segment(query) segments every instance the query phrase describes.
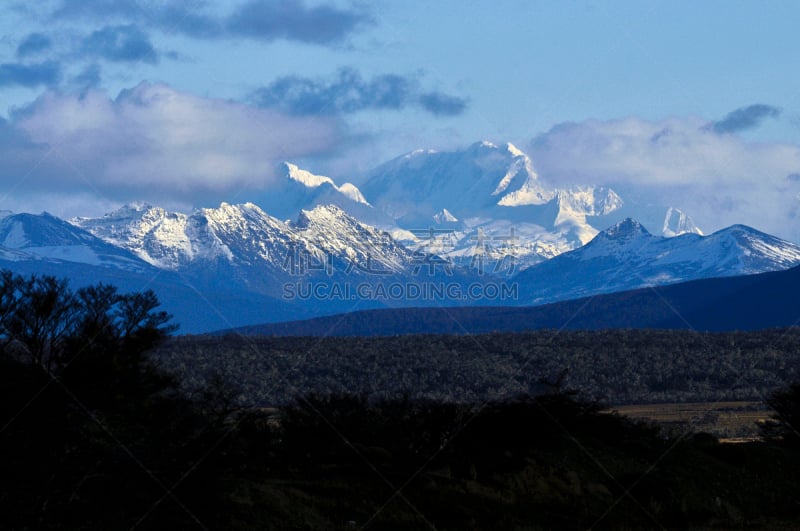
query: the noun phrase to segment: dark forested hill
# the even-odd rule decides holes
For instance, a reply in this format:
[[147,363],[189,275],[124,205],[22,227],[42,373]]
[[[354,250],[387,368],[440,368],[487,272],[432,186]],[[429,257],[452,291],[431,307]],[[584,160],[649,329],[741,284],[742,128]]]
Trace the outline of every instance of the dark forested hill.
[[707,279],[660,287],[655,287],[591,297],[534,307],[467,307],[392,309],[370,310],[300,321],[267,324],[236,329],[238,333],[249,335],[303,336],[357,336],[409,334],[416,333],[455,334],[522,331],[540,329],[587,329],[632,328],[690,329],[702,331],[754,330],[795,325],[800,319],[800,267],[784,271],[725,278]]
[[284,403],[300,393],[364,393],[370,396],[396,396],[406,393],[413,397],[463,403],[479,402],[541,392],[543,383],[560,381],[563,386],[611,404],[666,402],[712,402],[720,400],[760,400],[774,390],[800,380],[800,327],[752,332],[701,333],[688,331],[654,330],[550,331],[472,335],[401,335],[390,337],[323,337],[184,336],[171,339],[152,353],[163,368],[177,375],[188,389],[198,388],[217,378],[234,386],[241,404],[262,407]]

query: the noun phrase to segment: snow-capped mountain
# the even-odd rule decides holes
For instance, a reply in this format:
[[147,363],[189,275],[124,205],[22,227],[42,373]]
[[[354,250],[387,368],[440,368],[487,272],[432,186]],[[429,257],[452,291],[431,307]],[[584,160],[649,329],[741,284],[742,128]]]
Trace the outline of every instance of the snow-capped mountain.
[[666,213],[662,229],[662,234],[667,237],[677,236],[683,234],[696,234],[703,235],[703,233],[690,217],[680,210],[670,207]]
[[787,269],[800,264],[800,246],[742,225],[735,225],[706,236],[686,234],[670,238],[652,235],[643,225],[631,219],[627,219],[599,233],[591,242],[580,248],[563,254],[519,273],[513,280],[518,283],[522,304],[536,304],[650,286],[667,284],[696,279],[739,275]]
[[303,210],[297,220],[290,225],[308,244],[324,251],[325,255],[333,258],[339,265],[353,272],[361,272],[404,273],[415,260],[413,253],[393,239],[390,234],[367,225],[352,217],[335,205],[317,207],[310,211]]
[[368,224],[380,226],[390,226],[393,221],[371,206],[358,187],[348,181],[338,186],[331,177],[315,174],[286,161],[282,166],[278,182],[267,191],[251,199],[272,216],[282,220],[295,220],[302,210],[312,210],[319,205],[334,205],[351,215]]
[[293,313],[296,317],[305,316],[289,303],[248,291],[229,282],[219,282],[208,290],[186,271],[174,272],[151,265],[128,250],[100,239],[76,226],[46,213],[40,215],[24,214],[8,215],[0,221],[0,269],[7,269],[22,275],[47,275],[68,279],[73,288],[100,283],[115,285],[123,293],[151,289],[156,292],[164,309],[173,314],[184,332],[200,332],[228,326],[235,323],[243,324],[285,317]]
[[[519,270],[586,244],[603,228],[614,221],[626,202],[612,189],[602,186],[548,187],[537,174],[531,158],[510,143],[500,146],[487,142],[480,142],[461,150],[446,152],[419,149],[373,169],[362,188],[364,195],[375,208],[391,218],[396,226],[395,235],[411,248],[420,249],[430,244],[430,228],[441,235],[450,231],[443,239],[450,248],[441,250],[444,255],[465,266],[474,260],[476,238],[491,242],[504,242],[502,246],[490,245],[488,252],[494,255],[511,252]],[[694,230],[691,220],[685,214],[683,219],[664,225],[670,236]],[[651,207],[646,214],[663,221],[667,207]],[[509,238],[515,242],[513,246],[508,245]]]
[[434,222],[438,225],[442,225],[458,223],[460,221],[454,215],[445,208],[433,216]]
[[134,204],[125,206],[100,218],[75,218],[71,220],[73,224],[114,245],[126,249],[156,267],[173,270],[191,261],[194,256],[203,250],[197,248],[201,245],[196,223],[191,224],[187,214],[168,212],[162,208],[143,204]]
[[[517,271],[584,245],[621,213],[632,209],[613,189],[600,186],[576,186],[562,189],[550,188],[537,176],[530,158],[510,143],[500,146],[481,141],[465,149],[451,152],[415,151],[373,169],[362,190],[349,183],[339,185],[330,177],[314,174],[288,162],[278,185],[258,198],[259,208],[248,202],[250,221],[236,226],[248,228],[248,240],[261,242],[239,255],[253,254],[277,267],[272,241],[288,245],[292,222],[319,206],[333,205],[365,225],[388,231],[395,239],[416,253],[436,253],[463,267],[473,267],[477,255],[496,261],[512,258]],[[131,205],[98,219],[77,219],[72,221],[100,238],[125,248],[156,267],[176,270],[191,263],[233,259],[222,236],[231,232],[225,225],[243,213],[221,209],[204,209],[188,214],[167,212],[147,205]],[[643,215],[663,225],[663,234],[672,236],[688,232],[701,233],[687,215],[673,208],[646,207]],[[316,240],[316,248],[303,250],[315,254],[324,240]],[[315,241],[312,237],[301,242],[306,248]],[[243,244],[234,238],[236,247]]]
[[190,214],[174,212],[168,212],[161,208],[148,205],[129,205],[99,218],[75,218],[72,222],[112,244],[127,249],[149,263],[163,269],[176,270],[196,263],[223,262],[250,264],[259,261],[271,267],[280,268],[285,258],[285,249],[303,243],[286,223],[269,215],[252,203],[237,205],[222,203],[219,208],[202,208]]
[[116,246],[127,250],[156,267],[174,271],[188,271],[211,282],[215,275],[261,293],[279,295],[282,283],[294,277],[315,277],[320,280],[343,274],[366,277],[373,275],[405,275],[415,260],[413,252],[396,242],[389,234],[362,223],[334,205],[320,206],[308,211],[303,210],[294,222],[285,222],[271,216],[253,203],[234,205],[223,203],[217,208],[204,208],[189,214],[167,212],[163,209],[146,205],[128,206],[97,219],[79,218],[72,222]]
[[3,258],[7,260],[52,260],[104,266],[135,271],[142,271],[147,266],[134,255],[87,232],[47,213],[37,215],[23,213],[9,214],[0,219],[0,247],[3,251]]
[[[154,287],[166,306],[192,332],[346,311],[358,307],[491,304],[490,299],[409,297],[403,288],[428,282],[457,287],[489,282],[515,282],[519,288],[519,304],[534,304],[651,285],[785,269],[800,264],[800,247],[738,224],[705,237],[687,214],[677,209],[636,203],[606,186],[549,187],[535,172],[532,160],[514,146],[483,142],[452,152],[416,151],[377,167],[361,189],[287,164],[279,187],[245,204],[227,204],[182,213],[144,204],[129,205],[98,218],[75,218],[69,223],[52,216],[0,212],[0,265],[23,273],[63,274],[81,284],[105,280],[133,290]],[[620,217],[634,211],[648,220],[646,225]],[[375,296],[375,288],[400,287],[400,293]],[[357,293],[347,290],[358,285],[366,289]],[[507,299],[493,304],[514,304]]]
[[544,205],[553,198],[554,192],[541,184],[529,158],[511,144],[502,147],[486,142],[479,142],[462,151],[446,152],[419,150],[399,157],[374,169],[361,189],[373,205],[406,227],[421,223],[430,223],[434,215],[446,209],[460,219],[476,216],[497,206]]
[[[253,204],[223,205],[182,215],[143,205],[127,207],[98,219],[74,220],[107,241],[50,215],[10,215],[0,221],[0,265],[24,274],[39,273],[69,277],[76,286],[101,281],[116,284],[127,290],[155,289],[165,306],[191,332],[318,315],[369,307],[490,304],[490,300],[406,298],[402,296],[378,297],[345,292],[331,298],[332,291],[348,284],[372,287],[429,283],[462,284],[495,281],[499,276],[487,276],[492,259],[501,264],[503,256],[513,253],[514,242],[495,240],[481,234],[473,240],[472,268],[446,267],[437,251],[447,246],[431,242],[422,252],[408,249],[385,232],[366,225],[332,204],[302,212],[294,222],[281,222]],[[715,277],[784,269],[800,263],[800,247],[743,226],[734,226],[705,237],[691,233],[672,238],[651,235],[640,223],[627,220],[599,233],[589,244],[509,277],[515,268],[508,263],[497,274],[519,286],[519,304],[532,304],[649,285],[659,285],[697,278]],[[324,289],[302,297],[284,297],[287,284],[302,284]],[[491,261],[479,271],[474,256]]]

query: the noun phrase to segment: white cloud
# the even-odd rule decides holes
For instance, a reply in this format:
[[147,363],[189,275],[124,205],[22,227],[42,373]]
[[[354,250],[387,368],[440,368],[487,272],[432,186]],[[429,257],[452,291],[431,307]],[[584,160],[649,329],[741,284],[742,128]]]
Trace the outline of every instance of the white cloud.
[[750,142],[734,134],[718,134],[704,121],[696,117],[667,119],[653,122],[634,117],[607,121],[590,120],[558,125],[531,141],[530,152],[540,176],[554,184],[598,183],[637,188],[645,193],[647,199],[684,208],[707,232],[735,223],[741,223],[794,240],[800,240],[800,227],[797,221],[799,183],[788,176],[800,172],[800,145]]
[[15,139],[13,146],[8,143],[2,148],[4,159],[9,162],[0,176],[8,194],[40,194],[57,189],[68,193],[89,188],[103,197],[121,201],[148,200],[190,203],[219,201],[221,195],[270,188],[277,163],[283,160],[328,153],[339,141],[339,125],[331,119],[308,117],[291,117],[273,110],[259,109],[231,101],[205,98],[181,92],[161,84],[143,83],[111,99],[102,91],[91,91],[81,96],[47,92],[29,106],[15,114],[12,121],[4,124],[2,134]]

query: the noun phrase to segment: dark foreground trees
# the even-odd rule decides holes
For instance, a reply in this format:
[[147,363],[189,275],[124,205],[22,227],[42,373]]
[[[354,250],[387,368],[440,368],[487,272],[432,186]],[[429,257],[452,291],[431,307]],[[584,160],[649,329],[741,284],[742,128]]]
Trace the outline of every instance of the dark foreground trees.
[[774,392],[767,398],[766,402],[774,412],[771,418],[761,425],[762,435],[767,439],[783,445],[800,449],[800,383],[796,383],[786,388]]
[[25,278],[5,272],[0,274],[0,524],[3,529],[136,529],[189,528],[201,517],[211,528],[220,519],[220,495],[213,457],[203,460],[220,436],[220,431],[196,412],[197,408],[177,392],[175,381],[152,365],[144,354],[175,329],[152,292],[121,294],[112,286],[98,285],[72,290],[65,281],[46,276]]
[[708,435],[663,434],[656,428],[603,412],[601,405],[558,390],[483,404],[354,395],[307,395],[279,408],[236,410],[224,382],[213,380],[194,402],[180,393],[174,379],[152,366],[145,352],[174,329],[152,294],[119,294],[115,288],[99,285],[74,291],[55,278],[20,278],[4,273],[0,279],[0,529],[545,529],[605,529],[791,527],[799,517],[800,451],[784,444],[761,443],[725,445]]
[[375,529],[518,529],[791,528],[800,516],[796,500],[800,490],[800,453],[766,443],[722,444],[709,434],[663,434],[656,428],[603,412],[599,406],[562,391],[475,406],[404,398],[374,400],[358,395],[310,395],[276,411],[252,411],[242,419],[227,451],[229,466],[242,472],[229,485],[239,528],[344,529],[349,527]]
[[113,286],[101,284],[81,288],[73,291],[65,280],[49,276],[33,276],[26,278],[7,271],[0,272],[0,339],[6,354],[40,367],[50,373],[60,374],[76,359],[94,358],[101,351],[116,363],[126,364],[129,368],[139,365],[142,352],[155,346],[178,327],[169,323],[171,316],[157,309],[160,304],[152,290],[139,293],[122,294]]

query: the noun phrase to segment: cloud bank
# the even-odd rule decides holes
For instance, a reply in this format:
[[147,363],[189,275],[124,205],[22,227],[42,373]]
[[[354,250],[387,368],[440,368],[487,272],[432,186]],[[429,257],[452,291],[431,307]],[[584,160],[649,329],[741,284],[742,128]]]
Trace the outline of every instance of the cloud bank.
[[277,108],[296,115],[327,114],[344,114],[367,110],[398,110],[409,107],[417,107],[437,116],[450,116],[459,114],[466,110],[467,103],[464,99],[439,92],[423,92],[416,78],[394,74],[387,74],[376,76],[369,80],[364,80],[357,70],[343,67],[332,81],[295,76],[282,77],[251,93],[250,100],[257,105],[266,108]]
[[93,32],[82,40],[81,51],[84,56],[101,58],[114,62],[142,62],[154,64],[158,61],[158,55],[146,34],[134,25],[121,25],[117,26],[106,26]]
[[337,7],[331,4],[322,4],[311,6],[300,0],[251,0],[238,3],[226,14],[209,13],[204,1],[164,2],[141,0],[61,0],[51,15],[56,19],[79,19],[106,20],[110,18],[140,23],[170,33],[176,33],[199,39],[249,39],[268,42],[280,39],[319,45],[330,45],[339,43],[371,21],[370,16],[362,9]]
[[40,86],[47,86],[56,84],[61,79],[61,67],[59,63],[52,61],[44,61],[44,62],[28,64],[20,63],[8,63],[0,64],[0,87],[9,86],[21,86],[30,88]]
[[81,96],[47,92],[26,108],[16,112],[11,120],[0,123],[0,154],[5,162],[0,174],[2,208],[15,210],[12,198],[57,192],[67,195],[90,193],[107,201],[151,200],[160,203],[214,204],[241,191],[268,189],[274,181],[276,164],[283,160],[326,153],[338,144],[340,131],[337,123],[328,119],[289,116],[274,110],[253,108],[236,102],[204,98],[177,91],[165,85],[143,83],[111,99],[102,91],[88,90]]
[[733,133],[755,128],[768,118],[777,118],[781,112],[779,108],[763,104],[754,104],[749,106],[737,109],[729,113],[721,120],[712,123],[711,128],[714,132],[721,133]]
[[800,173],[800,146],[790,144],[749,142],[732,132],[746,128],[774,114],[772,110],[758,107],[749,111],[734,111],[719,122],[709,122],[695,117],[650,121],[635,117],[608,121],[591,120],[558,124],[530,142],[529,151],[541,176],[553,184],[596,183],[641,190],[651,202],[684,208],[706,232],[736,223],[750,224],[762,230],[800,241],[798,218],[800,183],[794,176]]
[[17,47],[16,54],[18,58],[22,58],[37,54],[47,50],[52,46],[52,41],[49,37],[42,33],[31,33],[24,38]]

